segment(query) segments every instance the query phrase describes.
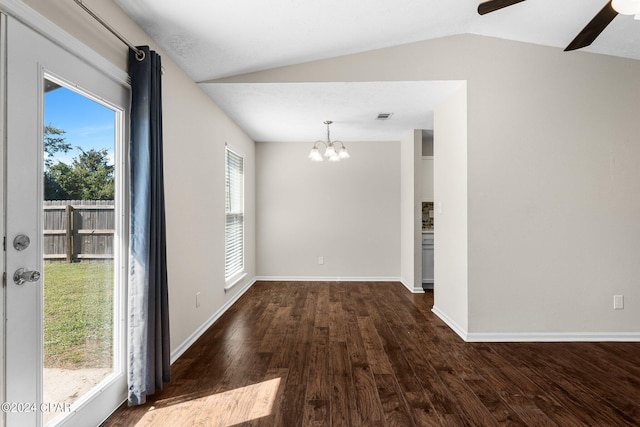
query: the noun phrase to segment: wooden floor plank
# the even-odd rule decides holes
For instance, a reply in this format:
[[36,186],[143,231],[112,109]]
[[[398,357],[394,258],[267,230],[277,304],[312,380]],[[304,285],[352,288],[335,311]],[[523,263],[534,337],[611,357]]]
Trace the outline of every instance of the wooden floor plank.
[[393,370],[387,354],[377,331],[374,323],[368,315],[367,317],[360,317],[357,319],[358,327],[361,332],[365,349],[367,359],[371,367],[374,374],[392,374]]
[[382,406],[373,374],[369,366],[355,366],[352,368],[353,384],[354,384],[353,391],[356,397],[356,412],[353,413],[352,424],[357,425],[382,424],[384,419],[384,415]]
[[394,375],[388,374],[375,374],[374,378],[383,410],[386,424],[390,426],[416,426],[415,422],[404,397],[398,386]]
[[315,327],[314,334],[309,362],[309,369],[306,393],[306,400],[323,401],[329,401],[331,392],[330,387],[331,378],[330,373],[330,360],[328,335],[328,328],[324,327]]
[[411,294],[397,282],[257,282],[172,365],[172,381],[140,407],[120,407],[103,426],[331,426],[527,426],[635,426],[640,424],[640,343],[466,343],[432,313],[433,293]]
[[330,400],[307,400],[304,407],[304,426],[323,427],[330,426]]

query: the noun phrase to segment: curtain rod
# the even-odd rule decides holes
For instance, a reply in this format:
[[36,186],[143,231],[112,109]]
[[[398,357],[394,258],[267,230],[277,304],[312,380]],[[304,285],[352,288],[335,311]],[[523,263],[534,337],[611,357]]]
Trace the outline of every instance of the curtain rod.
[[131,43],[123,36],[84,4],[82,0],[74,0],[74,2],[84,10],[110,32],[131,49],[136,52],[136,59],[139,61],[143,61],[145,58],[145,52],[139,49]]

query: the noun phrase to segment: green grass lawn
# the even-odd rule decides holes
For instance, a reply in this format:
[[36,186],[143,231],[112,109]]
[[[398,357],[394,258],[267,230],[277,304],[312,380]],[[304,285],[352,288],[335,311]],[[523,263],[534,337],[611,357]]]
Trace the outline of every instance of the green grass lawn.
[[100,262],[71,263],[57,262],[44,263],[44,365],[48,368],[74,369],[92,367],[108,367],[112,366],[113,324],[113,262]]

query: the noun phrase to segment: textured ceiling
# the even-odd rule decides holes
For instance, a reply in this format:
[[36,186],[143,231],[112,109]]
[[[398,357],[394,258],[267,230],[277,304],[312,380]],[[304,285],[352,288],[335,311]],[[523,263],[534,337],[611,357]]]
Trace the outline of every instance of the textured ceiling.
[[[477,34],[564,48],[607,2],[606,0],[529,0],[481,17],[476,12],[479,0],[115,0],[197,82],[462,33]],[[288,108],[292,113],[267,120],[245,110],[240,116],[240,102],[246,102],[248,92],[255,97],[263,97],[262,105],[273,101],[273,93],[266,86],[244,85],[214,87],[214,83],[200,85],[231,116],[253,137],[259,140],[285,139],[292,137],[284,132],[279,137],[270,131],[261,133],[255,129],[266,126],[266,123],[289,123],[294,119],[284,120],[293,113],[295,107],[301,115],[305,111],[320,113],[316,107],[333,101],[341,85],[324,85],[326,93],[318,93],[318,87],[304,88],[305,84],[280,88],[290,102],[288,107],[283,99],[276,108],[282,111]],[[583,49],[590,52],[640,59],[640,21],[635,21],[632,16],[619,15],[590,47]],[[344,116],[352,117],[363,113],[362,106],[369,93],[353,90],[353,98],[348,101],[335,101],[336,113],[340,104],[352,104],[355,107]],[[400,99],[393,91],[385,91],[382,84],[375,89],[387,95],[388,108],[381,97],[376,99],[376,107],[385,110],[393,109]],[[300,123],[332,119],[326,115],[299,117]],[[415,113],[424,124],[424,108]],[[298,97],[291,90],[299,90]],[[333,121],[341,118],[333,114]]]
[[[325,137],[325,119],[334,121],[331,127],[332,137],[345,141],[382,141],[397,140],[410,129],[433,129],[433,110],[461,83],[453,81],[443,82],[391,82],[248,84],[202,84],[202,88],[218,105],[256,141],[314,141]],[[390,120],[376,120],[378,113],[394,113]]]

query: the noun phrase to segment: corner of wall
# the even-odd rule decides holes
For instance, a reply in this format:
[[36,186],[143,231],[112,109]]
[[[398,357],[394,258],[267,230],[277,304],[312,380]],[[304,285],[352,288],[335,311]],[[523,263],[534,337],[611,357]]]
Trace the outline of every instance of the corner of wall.
[[400,159],[401,164],[400,193],[401,244],[400,252],[401,258],[401,282],[410,289],[415,289],[421,286],[422,267],[421,262],[421,181],[420,177],[421,169],[421,159],[422,141],[421,130],[412,130],[400,139],[401,152]]
[[434,282],[434,312],[464,338],[469,330],[468,295],[468,200],[467,177],[467,91],[466,82],[437,108],[434,115],[434,195],[435,205],[434,252],[435,273]]

